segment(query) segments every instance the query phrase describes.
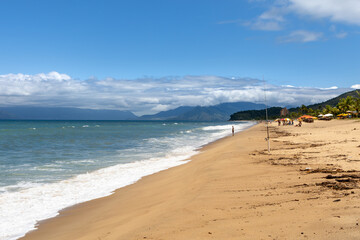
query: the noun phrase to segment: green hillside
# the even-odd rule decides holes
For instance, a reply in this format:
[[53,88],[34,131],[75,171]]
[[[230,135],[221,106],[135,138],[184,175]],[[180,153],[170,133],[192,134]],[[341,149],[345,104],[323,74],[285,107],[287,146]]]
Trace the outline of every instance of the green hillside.
[[[358,89],[353,91],[347,92],[336,97],[320,103],[311,105],[288,109],[289,113],[289,117],[296,118],[304,114],[315,116],[322,114],[331,113],[335,115],[346,112],[347,110],[358,111],[360,110],[360,99],[357,93]],[[252,110],[250,111],[242,111],[232,114],[230,120],[253,120],[251,119],[260,120],[265,120],[265,110]],[[268,109],[268,113],[269,119],[274,119],[279,117],[280,113],[281,107],[273,107]]]
[[[310,105],[307,106],[307,108],[318,109],[324,108],[327,105],[331,105],[329,106],[334,107],[339,103],[340,99],[345,98],[348,96],[355,97],[353,98],[357,97],[357,95],[356,91],[360,91],[359,90],[355,90],[353,91],[347,92],[340,95],[334,98],[328,100],[324,102]],[[298,108],[293,108],[288,110],[291,112],[295,109],[300,109]]]
[[[262,110],[254,110],[242,111],[235,113],[230,116],[230,121],[241,120],[260,120],[265,119],[266,110],[264,109]],[[280,112],[282,108],[280,107],[270,107],[272,108],[268,108],[268,118],[271,119],[276,119],[279,115]]]

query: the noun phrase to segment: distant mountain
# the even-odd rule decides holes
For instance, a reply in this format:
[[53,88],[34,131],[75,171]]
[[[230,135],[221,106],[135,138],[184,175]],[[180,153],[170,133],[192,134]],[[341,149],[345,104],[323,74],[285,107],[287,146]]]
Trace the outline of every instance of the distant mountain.
[[195,107],[183,106],[182,107],[178,107],[178,108],[166,111],[162,111],[156,114],[150,115],[144,115],[139,118],[141,120],[160,120],[173,119],[180,115],[192,110]]
[[138,119],[136,115],[129,111],[107,110],[79,109],[81,108],[41,107],[18,106],[16,107],[0,107],[0,119],[37,120],[131,120]]
[[224,121],[228,120],[229,116],[230,115],[220,110],[215,107],[200,107],[198,106],[187,112],[176,117],[175,120],[192,121]]
[[238,111],[254,109],[265,109],[265,104],[258,104],[247,102],[236,102],[234,103],[223,103],[218,105],[205,107],[195,106],[197,107],[192,107],[186,106],[167,111],[165,111],[152,115],[146,115],[139,118],[139,119],[144,120],[172,120],[195,121],[225,121],[229,120],[231,114]]

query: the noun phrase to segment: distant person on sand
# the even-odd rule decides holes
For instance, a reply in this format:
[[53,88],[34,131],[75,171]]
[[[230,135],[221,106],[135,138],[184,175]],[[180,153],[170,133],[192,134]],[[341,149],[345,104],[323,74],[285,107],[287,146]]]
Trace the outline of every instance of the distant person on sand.
[[232,136],[234,136],[234,126],[232,126]]

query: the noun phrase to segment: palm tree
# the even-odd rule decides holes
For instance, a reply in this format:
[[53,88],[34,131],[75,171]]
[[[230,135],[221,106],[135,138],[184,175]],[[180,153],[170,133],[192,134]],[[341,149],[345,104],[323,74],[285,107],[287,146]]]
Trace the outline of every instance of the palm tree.
[[299,117],[301,115],[297,112],[292,112],[291,111],[290,116],[291,119],[295,119]]
[[311,108],[308,108],[308,112],[307,110],[308,115],[314,116],[315,115],[316,115],[315,111]]
[[358,96],[359,97],[354,98],[353,103],[354,108],[356,111],[356,115],[358,118],[360,107],[360,94],[357,90],[356,92]]
[[339,103],[337,105],[338,109],[343,113],[345,113],[345,112],[350,110],[354,102],[353,97],[351,96],[347,96],[347,98],[344,98],[340,99]]
[[332,114],[335,116],[339,114],[340,112],[340,111],[337,107],[333,107],[330,112]]
[[323,110],[323,114],[333,113],[332,112],[332,107],[330,105],[326,105],[324,109]]
[[301,115],[302,114],[307,114],[308,112],[308,108],[304,105],[303,104],[300,108]]

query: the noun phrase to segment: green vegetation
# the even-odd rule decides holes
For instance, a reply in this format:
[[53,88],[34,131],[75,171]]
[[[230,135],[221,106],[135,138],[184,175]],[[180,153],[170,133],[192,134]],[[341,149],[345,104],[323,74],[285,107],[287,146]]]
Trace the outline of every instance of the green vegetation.
[[[301,107],[288,109],[290,115],[284,116],[294,119],[306,114],[306,115],[317,116],[321,114],[332,114],[335,116],[342,113],[346,113],[348,111],[355,112],[355,117],[359,117],[360,105],[360,92],[356,90],[354,91],[348,92],[322,103],[307,106],[303,105]],[[249,111],[243,111],[235,113],[231,115],[230,121],[235,120],[252,120],[250,119],[259,120],[265,120],[265,110],[251,110]],[[280,110],[283,108],[277,107],[273,107],[268,109],[268,113],[269,119],[274,119],[280,117]]]
[[[242,111],[235,113],[230,116],[230,121],[239,120],[260,120],[265,119],[265,109],[261,110],[252,110]],[[282,108],[280,107],[270,107],[272,108],[268,108],[268,115],[269,119],[276,119],[279,115],[280,112]]]

